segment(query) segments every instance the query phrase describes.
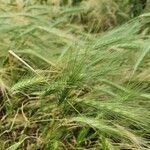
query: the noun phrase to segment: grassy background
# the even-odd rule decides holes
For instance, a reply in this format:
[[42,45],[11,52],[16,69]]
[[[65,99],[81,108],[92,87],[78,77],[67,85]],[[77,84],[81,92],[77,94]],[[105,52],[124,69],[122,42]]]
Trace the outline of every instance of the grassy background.
[[63,149],[74,150],[78,149],[105,150],[129,149],[134,150],[146,150],[150,149],[149,141],[150,135],[150,68],[150,17],[149,8],[150,2],[148,1],[146,9],[136,19],[131,16],[129,1],[101,0],[91,0],[79,2],[71,1],[54,1],[16,0],[1,0],[0,9],[0,112],[0,149],[14,150],[18,149],[37,150],[59,150]]

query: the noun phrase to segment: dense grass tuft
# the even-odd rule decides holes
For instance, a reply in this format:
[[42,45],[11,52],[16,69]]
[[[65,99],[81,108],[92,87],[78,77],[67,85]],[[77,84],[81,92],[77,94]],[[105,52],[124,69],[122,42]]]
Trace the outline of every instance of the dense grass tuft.
[[106,150],[121,150],[125,149],[138,150],[150,150],[150,145],[149,141],[150,135],[150,52],[150,13],[146,12],[141,15],[131,19],[127,1],[122,2],[113,0],[63,1],[28,1],[18,0],[12,1],[2,0],[0,7],[0,109],[0,149],[14,150],[18,149],[37,150],[79,149]]

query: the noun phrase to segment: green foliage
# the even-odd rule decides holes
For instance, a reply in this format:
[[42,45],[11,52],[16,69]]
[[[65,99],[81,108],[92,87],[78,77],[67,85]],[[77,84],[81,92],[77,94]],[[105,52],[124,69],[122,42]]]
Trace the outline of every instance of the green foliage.
[[22,143],[23,143],[25,139],[21,141],[19,141],[19,142],[14,144],[7,149],[8,150],[17,150]]
[[[149,87],[150,83],[150,55],[149,51],[150,31],[150,16],[149,12],[130,20],[129,14],[128,10],[124,10],[128,7],[128,2],[124,1],[121,7],[122,1],[108,0],[99,1],[95,0],[81,1],[61,3],[58,5],[51,5],[52,0],[42,3],[33,0],[29,1],[18,0],[12,1],[2,1],[0,7],[0,100],[0,128],[0,149],[18,149],[22,150],[27,149],[55,149],[100,149],[104,150],[135,149],[150,149],[149,140],[150,132],[150,102],[150,91]],[[27,138],[21,141],[22,135]]]

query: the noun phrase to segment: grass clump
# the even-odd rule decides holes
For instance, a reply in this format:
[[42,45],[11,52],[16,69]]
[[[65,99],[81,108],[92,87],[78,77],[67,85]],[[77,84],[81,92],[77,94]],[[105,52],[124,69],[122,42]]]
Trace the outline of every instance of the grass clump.
[[[120,20],[119,18],[122,14],[120,3],[112,0],[102,1],[90,1],[62,2],[58,5],[52,5],[50,0],[43,3],[32,1],[19,1],[2,1],[0,8],[0,85],[0,149],[6,149],[10,150],[21,149],[36,149],[44,150],[51,149],[84,149],[121,150],[125,149],[138,150],[146,150],[150,149],[149,139],[150,135],[150,102],[150,87],[150,68],[150,55],[149,51],[150,31],[150,16],[149,12],[143,14],[135,18],[130,19],[128,14],[124,11],[126,19]],[[125,7],[128,4],[124,2]]]

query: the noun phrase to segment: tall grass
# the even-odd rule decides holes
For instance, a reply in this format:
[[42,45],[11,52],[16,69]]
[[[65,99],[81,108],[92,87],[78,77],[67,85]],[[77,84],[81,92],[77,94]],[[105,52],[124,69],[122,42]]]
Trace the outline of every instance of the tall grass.
[[[88,7],[82,8],[83,3],[72,7],[67,5],[59,6],[52,6],[49,1],[47,5],[40,5],[32,1],[14,1],[13,4],[8,1],[2,1],[0,8],[0,92],[0,120],[0,149],[29,149],[45,149],[92,149],[113,150],[125,149],[146,150],[150,149],[149,141],[150,123],[150,102],[149,86],[150,80],[150,62],[150,49],[149,44],[150,40],[149,36],[150,30],[149,26],[150,22],[150,14],[146,13],[123,23],[110,24],[111,29],[102,32],[101,26],[108,27],[102,20],[98,23],[97,14],[95,17],[92,11],[98,11],[102,12],[103,4],[98,4],[101,8],[91,10],[92,16],[84,15]],[[106,16],[116,19],[119,16],[108,11],[112,11],[120,6],[113,1],[104,1],[106,8]],[[100,30],[88,23],[93,23],[97,25]],[[88,22],[82,22],[85,16]],[[104,19],[101,13],[95,12]],[[89,18],[96,18],[95,22]],[[93,2],[94,6],[97,3]]]

